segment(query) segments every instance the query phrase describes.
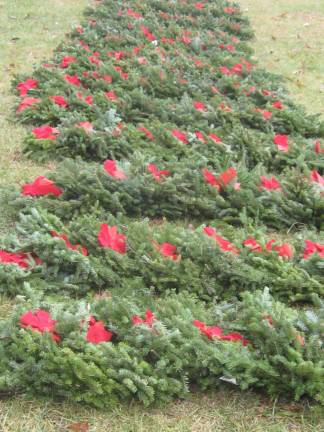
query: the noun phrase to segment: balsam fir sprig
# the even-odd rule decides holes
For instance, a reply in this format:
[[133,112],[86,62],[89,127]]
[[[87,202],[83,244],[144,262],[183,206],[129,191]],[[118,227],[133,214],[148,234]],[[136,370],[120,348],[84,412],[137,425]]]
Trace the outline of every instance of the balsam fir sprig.
[[[0,390],[48,395],[48,390],[55,397],[63,397],[101,407],[108,406],[120,400],[135,398],[147,405],[172,398],[187,395],[191,383],[202,389],[218,387],[224,380],[243,388],[261,388],[273,397],[291,397],[297,400],[305,396],[324,402],[324,361],[320,328],[314,324],[310,330],[303,312],[297,312],[273,300],[266,291],[253,294],[247,293],[243,295],[243,301],[232,306],[220,304],[212,311],[207,311],[203,305],[190,296],[170,294],[164,299],[154,300],[149,296],[141,300],[102,297],[89,306],[84,302],[69,302],[52,304],[38,303],[19,306],[10,319],[1,322],[0,331],[2,341],[0,363],[1,378]],[[235,321],[230,319],[235,309]],[[31,366],[35,373],[30,374]]]
[[53,183],[49,188],[44,184],[49,181],[41,177],[22,187],[22,197],[13,196],[11,202],[16,201],[17,206],[29,207],[31,205],[50,210],[63,218],[68,219],[78,214],[87,214],[95,206],[115,215],[119,213],[134,217],[148,216],[153,218],[166,217],[171,220],[189,217],[205,221],[217,218],[233,225],[241,225],[243,213],[257,222],[272,228],[279,229],[299,223],[322,230],[323,226],[324,202],[322,195],[322,178],[316,170],[303,173],[296,169],[287,169],[284,175],[276,177],[266,173],[261,166],[251,172],[242,166],[235,168],[225,159],[214,168],[206,166],[204,158],[191,162],[176,162],[167,164],[162,161],[151,162],[145,157],[137,155],[131,160],[119,163],[110,159],[101,164],[92,164],[79,161],[67,160],[58,166],[55,172],[50,175]]
[[151,225],[149,221],[127,221],[102,214],[100,219],[98,214],[77,218],[66,226],[56,216],[34,209],[22,216],[16,227],[16,235],[11,235],[2,243],[5,250],[16,256],[24,254],[26,267],[23,269],[15,262],[0,262],[1,287],[3,292],[15,294],[21,292],[24,283],[28,282],[32,286],[49,294],[53,292],[70,293],[79,296],[104,289],[114,290],[123,294],[143,288],[152,289],[159,295],[170,289],[194,293],[208,302],[240,296],[241,291],[260,289],[267,285],[275,297],[289,302],[312,301],[313,295],[323,295],[323,276],[319,269],[324,257],[324,244],[307,241],[300,240],[295,251],[293,245],[259,235],[258,240],[243,232],[232,240],[225,237],[220,230],[212,226],[201,226],[194,230],[171,224]]

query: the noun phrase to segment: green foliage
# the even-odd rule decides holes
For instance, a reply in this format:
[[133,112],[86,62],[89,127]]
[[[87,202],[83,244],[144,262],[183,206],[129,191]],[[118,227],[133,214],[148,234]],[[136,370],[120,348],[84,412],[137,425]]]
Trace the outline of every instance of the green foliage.
[[[208,168],[217,180],[231,166],[227,156],[214,167],[208,167],[205,159],[157,165],[157,169],[167,169],[170,173],[159,181],[154,178],[147,168],[150,163],[158,161],[135,153],[133,158],[119,164],[127,178],[123,180],[114,179],[105,171],[103,165],[89,163],[69,159],[61,163],[50,177],[64,192],[57,200],[51,196],[37,198],[23,197],[13,194],[9,199],[11,205],[15,205],[19,208],[34,206],[46,208],[67,221],[79,214],[87,214],[96,207],[114,215],[120,213],[133,217],[148,217],[155,218],[166,217],[171,220],[189,217],[194,220],[206,221],[212,219],[218,219],[234,225],[242,225],[242,215],[275,229],[290,227],[296,223],[314,227],[320,230],[323,226],[324,202],[320,185],[310,181],[304,181],[306,177],[310,178],[310,173],[302,172],[297,169],[288,169],[283,175],[276,177],[282,187],[277,190],[268,190],[262,187],[261,179],[264,175],[270,179],[261,167],[257,167],[252,171],[248,170],[242,165],[237,166],[237,176],[227,185],[222,184],[220,191],[204,179],[203,170]],[[239,181],[239,189],[234,188]]]
[[[2,240],[4,248],[15,252],[26,251],[41,259],[41,265],[37,265],[28,271],[13,264],[0,267],[1,286],[4,293],[19,293],[23,282],[27,282],[33,286],[44,289],[47,293],[58,292],[74,293],[79,296],[91,290],[111,289],[124,293],[144,287],[160,294],[172,289],[179,291],[189,291],[210,302],[219,299],[229,299],[238,295],[245,290],[263,289],[267,285],[275,297],[289,302],[304,301],[312,301],[313,294],[323,295],[323,275],[320,271],[307,273],[306,268],[311,269],[321,262],[319,256],[311,257],[311,263],[300,258],[303,242],[301,238],[296,245],[297,251],[294,259],[278,256],[277,251],[267,251],[265,246],[268,240],[262,233],[258,234],[258,240],[265,252],[251,251],[242,244],[252,233],[247,230],[229,232],[230,240],[241,253],[236,254],[230,251],[224,251],[216,241],[205,234],[202,226],[185,228],[165,222],[161,224],[153,224],[146,220],[138,222],[101,214],[90,215],[75,219],[67,225],[50,213],[33,209],[26,214],[21,214],[15,235],[11,234]],[[111,249],[100,246],[97,239],[101,223],[106,223],[110,226],[117,225],[119,232],[125,232],[127,239],[127,250],[125,256]],[[156,247],[164,243],[168,243],[176,247],[176,259],[163,255]],[[67,236],[72,245],[80,245],[77,251],[69,249],[63,240],[52,236],[52,230]],[[90,255],[84,256],[81,252],[81,246],[86,247]]]
[[[308,256],[303,256],[304,239],[322,243],[324,205],[321,173],[324,167],[323,150],[313,141],[324,136],[324,125],[317,116],[310,116],[288,99],[279,79],[253,65],[251,48],[245,43],[253,35],[248,23],[237,8],[222,0],[201,3],[185,2],[104,0],[96,9],[87,8],[84,26],[75,28],[67,40],[58,47],[51,61],[34,71],[32,78],[38,81],[24,96],[39,98],[26,108],[19,104],[18,121],[38,127],[47,124],[57,129],[41,139],[34,130],[25,139],[25,154],[41,160],[66,159],[48,176],[62,191],[62,195],[35,197],[4,191],[3,207],[13,219],[14,229],[0,238],[0,292],[19,295],[20,303],[9,318],[0,322],[0,391],[32,393],[70,399],[101,407],[134,397],[146,405],[185,396],[192,384],[200,389],[212,388],[226,382],[245,388],[262,389],[272,397],[309,398],[324,403],[323,310],[324,269],[321,245]],[[25,311],[47,310],[55,321],[56,343],[51,332],[21,327],[20,318]],[[125,254],[97,243],[101,223],[116,227],[128,240]],[[91,315],[113,334],[111,341],[93,344],[86,338]],[[192,324],[194,320],[221,327],[224,335],[233,335],[229,340],[219,336],[209,337]],[[126,177],[117,179],[107,173],[101,163],[108,159],[116,161]],[[281,254],[283,235],[266,231],[292,228],[296,236]],[[29,259],[24,268],[6,260],[9,252]],[[313,302],[313,309],[293,309],[280,302]],[[146,167],[151,163],[170,173],[155,179]],[[280,187],[268,190],[261,186],[261,177],[280,182]],[[148,309],[154,312],[154,323],[137,325]],[[275,145],[275,135],[286,135],[288,147]],[[256,251],[244,246],[245,239],[255,237]],[[237,171],[232,179],[220,177],[229,167]],[[204,168],[214,175],[213,186],[203,177]],[[207,224],[218,230],[209,237],[204,230]],[[63,107],[54,102],[52,96],[64,96]],[[166,243],[175,250],[164,254],[160,246]],[[15,86],[29,77],[16,78]],[[137,221],[128,217],[153,218]],[[267,242],[274,236],[274,247]]]
[[[89,13],[90,24],[84,24],[82,34],[75,32],[67,42],[61,45],[47,68],[41,67],[34,71],[33,77],[39,81],[38,87],[30,91],[31,95],[38,97],[41,101],[22,111],[19,116],[20,121],[37,125],[48,123],[60,129],[60,136],[54,141],[34,139],[30,134],[26,139],[26,153],[39,159],[82,156],[86,160],[129,157],[135,150],[144,151],[164,160],[176,154],[183,157],[198,157],[202,152],[211,161],[224,151],[231,154],[233,161],[244,159],[248,169],[261,162],[270,170],[281,170],[286,164],[295,165],[305,161],[313,166],[323,166],[323,159],[314,155],[313,139],[324,135],[324,126],[316,116],[308,116],[303,109],[294,105],[287,97],[276,77],[252,66],[251,51],[244,41],[252,35],[245,19],[238,14],[219,16],[224,4],[205,4],[205,8],[190,18],[185,18],[189,8],[193,14],[194,6],[174,5],[166,11],[160,1],[141,8],[131,2],[129,6],[138,8],[145,17],[145,27],[153,30],[158,42],[147,43],[142,30],[143,20],[128,20],[127,7],[121,1],[108,6],[109,16],[104,4]],[[224,143],[220,147],[210,141],[206,146],[191,139],[188,148],[171,137],[171,132],[175,127],[193,136],[197,130],[208,136],[211,131],[223,139]],[[287,154],[279,153],[273,143],[274,134],[286,134],[290,136],[290,148]],[[222,65],[230,68],[238,64],[242,66],[242,72],[228,76],[219,72]],[[78,76],[83,86],[77,88],[64,80],[65,73]],[[80,121],[90,121],[93,125],[93,132],[80,131],[77,126]],[[62,95],[68,104],[67,108],[58,106],[48,97]],[[113,123],[107,114],[112,111],[123,126],[121,130],[112,127]],[[155,140],[150,142],[137,128],[142,126],[148,127]],[[65,68],[60,68],[61,61],[66,55],[77,58]],[[197,111],[192,104],[198,100],[205,104],[208,111]],[[259,110],[270,110],[272,117],[266,122]],[[118,100],[109,100],[104,94],[113,90]],[[91,105],[78,97],[80,91],[83,97],[93,96]],[[279,99],[283,104],[284,109],[276,109],[271,105]],[[93,63],[88,59],[94,51],[99,63]],[[190,29],[189,44],[181,41]],[[124,54],[121,58],[114,57],[115,52]],[[231,112],[221,109],[223,105],[231,108]],[[226,46],[232,46],[233,50],[227,51]],[[140,46],[139,53],[132,51]],[[103,79],[108,75],[112,82]],[[168,43],[171,38],[175,43]]]
[[[265,290],[254,295],[245,292],[242,302],[230,305],[220,304],[213,310],[208,311],[193,298],[186,295],[169,294],[165,299],[154,300],[150,297],[135,300],[124,298],[100,298],[90,306],[83,302],[68,302],[52,305],[41,302],[38,306],[48,309],[57,321],[56,328],[62,339],[59,343],[53,342],[48,335],[18,327],[19,315],[31,305],[20,305],[11,319],[1,324],[2,353],[0,363],[1,377],[0,388],[61,397],[65,397],[103,407],[122,399],[135,397],[147,405],[155,401],[165,401],[174,396],[184,396],[188,391],[188,383],[203,388],[214,387],[227,380],[243,388],[262,388],[271,395],[293,396],[296,400],[306,395],[322,401],[324,396],[324,364],[322,331],[314,321],[311,332],[305,321],[304,315],[274,301]],[[222,326],[226,332],[239,329],[250,342],[245,348],[240,342],[210,340],[191,323],[198,318]],[[114,334],[113,341],[94,345],[85,341],[86,321],[90,314],[103,321]],[[156,316],[152,327],[132,324],[132,315],[142,314],[149,305]],[[307,327],[301,332],[301,326]],[[272,325],[267,318],[271,317]]]

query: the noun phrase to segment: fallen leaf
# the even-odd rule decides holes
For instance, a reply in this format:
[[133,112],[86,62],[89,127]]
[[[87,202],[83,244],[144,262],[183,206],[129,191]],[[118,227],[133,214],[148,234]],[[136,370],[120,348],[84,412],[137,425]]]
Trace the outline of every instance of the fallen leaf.
[[296,83],[297,87],[302,88],[306,86],[299,80],[297,80],[296,82],[295,80],[295,85]]
[[96,300],[107,299],[105,298],[110,298],[112,297],[110,293],[108,292],[104,292],[102,293],[98,293],[94,295],[94,297]]
[[79,422],[81,423],[74,423],[67,426],[67,429],[76,432],[85,432],[89,431],[89,424],[84,422]]

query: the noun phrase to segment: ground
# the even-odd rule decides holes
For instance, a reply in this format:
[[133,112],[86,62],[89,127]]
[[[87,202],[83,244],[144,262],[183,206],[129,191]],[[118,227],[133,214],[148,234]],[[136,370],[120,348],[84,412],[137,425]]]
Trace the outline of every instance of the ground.
[[283,75],[292,98],[297,102],[307,106],[307,112],[324,114],[324,46],[323,42],[324,24],[324,2],[317,0],[271,0],[238,0],[243,12],[248,15],[256,34],[254,46],[257,58],[262,66],[275,73]]
[[[0,400],[0,432],[54,432],[67,430],[104,432],[108,430],[114,432],[157,432],[162,431],[191,432],[234,431],[266,432],[307,431],[319,432],[324,430],[324,418],[319,407],[311,407],[307,403],[293,404],[268,400],[254,393],[244,394],[233,390],[225,389],[212,394],[194,395],[186,401],[177,401],[167,406],[146,410],[136,405],[127,406],[123,405],[106,412],[92,410],[74,405],[55,403],[42,400],[31,400],[22,396],[14,400]],[[77,23],[84,8],[87,4],[87,0],[6,0],[0,0],[0,69],[1,73],[0,88],[1,105],[0,116],[0,184],[13,184],[28,180],[50,168],[38,165],[23,158],[20,152],[20,144],[26,129],[9,121],[14,100],[10,93],[10,81],[13,73],[31,71],[34,65],[51,56],[51,51],[62,39],[72,24]],[[241,7],[250,18],[257,35],[254,44],[256,56],[262,66],[285,77],[293,99],[306,105],[309,111],[324,114],[323,98],[324,88],[324,46],[321,42],[324,34],[324,3],[316,0],[240,0]],[[0,305],[0,317],[7,313],[11,303],[4,297]]]

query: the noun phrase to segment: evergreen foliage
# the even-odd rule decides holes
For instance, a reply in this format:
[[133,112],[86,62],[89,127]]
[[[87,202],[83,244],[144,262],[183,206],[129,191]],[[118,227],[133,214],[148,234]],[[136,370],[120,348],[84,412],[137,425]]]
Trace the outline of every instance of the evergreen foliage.
[[[49,292],[73,293],[79,296],[91,291],[115,288],[122,294],[144,287],[160,294],[171,289],[178,291],[186,290],[196,294],[202,299],[209,302],[219,299],[231,299],[246,290],[262,289],[266,286],[276,298],[289,302],[312,301],[314,294],[324,295],[324,275],[317,266],[323,261],[317,254],[305,260],[303,256],[304,242],[302,238],[295,242],[295,257],[288,257],[273,249],[268,251],[266,246],[270,239],[261,232],[252,232],[246,229],[240,232],[224,227],[224,232],[228,233],[224,239],[230,245],[219,243],[205,233],[203,226],[185,228],[178,225],[165,222],[161,224],[153,224],[148,220],[130,221],[122,217],[118,218],[104,214],[97,214],[75,219],[69,225],[64,225],[60,219],[48,212],[34,209],[21,215],[15,232],[2,239],[2,247],[13,252],[26,252],[42,261],[37,265],[31,257],[31,269],[21,269],[18,265],[0,266],[1,290],[6,293],[20,294],[23,281],[34,287]],[[118,231],[126,235],[126,254],[121,254],[110,248],[102,247],[98,241],[98,235],[102,223],[118,227]],[[257,236],[262,251],[252,250],[244,245],[244,241],[252,236]],[[53,231],[66,235],[71,245],[78,245],[76,250],[69,248],[63,240],[52,236]],[[158,248],[164,244],[172,245],[175,249],[172,254],[165,253]],[[86,248],[88,253],[85,257],[82,253],[82,248]]]
[[24,143],[26,156],[43,161],[51,158],[60,161],[54,171],[21,186],[21,191],[2,190],[2,206],[11,215],[14,228],[0,238],[0,293],[17,296],[17,304],[10,317],[0,322],[0,392],[39,394],[82,402],[102,407],[133,397],[147,405],[187,395],[192,385],[202,390],[229,383],[244,389],[261,389],[272,397],[310,398],[324,404],[324,249],[323,148],[324,124],[318,116],[309,116],[289,99],[279,78],[255,66],[248,41],[254,33],[236,5],[223,0],[201,2],[152,0],[139,2],[103,0],[96,8],[87,8],[82,26],[76,26],[65,42],[58,47],[52,59],[28,75],[17,77],[13,87],[21,98],[15,109],[17,121],[33,126]]
[[[223,382],[228,381],[242,388],[261,388],[271,395],[291,396],[297,400],[302,396],[307,395],[323,402],[324,365],[323,348],[323,328],[319,319],[323,314],[323,305],[310,315],[295,311],[273,300],[268,292],[245,293],[242,302],[230,304],[220,303],[209,310],[188,294],[168,294],[165,298],[155,299],[148,295],[139,299],[115,296],[99,298],[89,306],[85,301],[48,304],[40,300],[33,305],[48,310],[56,321],[55,331],[60,335],[61,341],[56,343],[49,335],[19,327],[19,318],[29,305],[20,305],[11,319],[1,324],[0,389],[7,391],[21,391],[58,397],[67,397],[101,407],[112,404],[121,399],[135,398],[147,405],[155,401],[165,401],[174,396],[183,397],[189,390],[189,386],[193,384],[202,389],[214,388]],[[212,324],[221,322],[224,333],[241,331],[249,342],[245,346],[240,342],[207,338],[192,322],[198,318]],[[93,345],[86,341],[87,320],[91,314],[102,321],[113,334],[112,342]],[[143,315],[147,306],[153,310],[154,318],[151,326],[144,324],[134,325],[133,318],[135,314]]]
[[[171,220],[186,218],[202,221],[217,219],[235,225],[241,225],[246,217],[254,220],[256,224],[262,223],[273,229],[281,229],[298,223],[322,230],[324,226],[324,203],[321,184],[305,179],[311,179],[310,172],[304,173],[296,169],[289,169],[276,179],[281,186],[277,189],[268,189],[262,185],[262,178],[270,179],[272,175],[267,175],[260,166],[251,171],[242,166],[237,166],[233,178],[228,181],[218,180],[232,168],[228,156],[224,162],[218,161],[217,166],[211,168],[207,166],[205,160],[200,161],[194,160],[157,165],[157,161],[136,154],[132,159],[118,164],[125,175],[125,179],[116,179],[106,172],[103,165],[71,160],[66,160],[59,165],[56,171],[49,176],[63,192],[57,200],[53,196],[20,198],[18,194],[13,194],[9,199],[20,208],[35,206],[48,209],[64,219],[69,220],[76,215],[88,213],[90,208],[99,208],[114,215],[120,213],[133,217],[167,218]],[[167,170],[168,174],[157,179],[149,172],[148,166],[153,163],[158,171]],[[204,174],[207,167],[212,175],[212,180],[206,179]],[[215,185],[208,183],[215,181],[219,183]]]

